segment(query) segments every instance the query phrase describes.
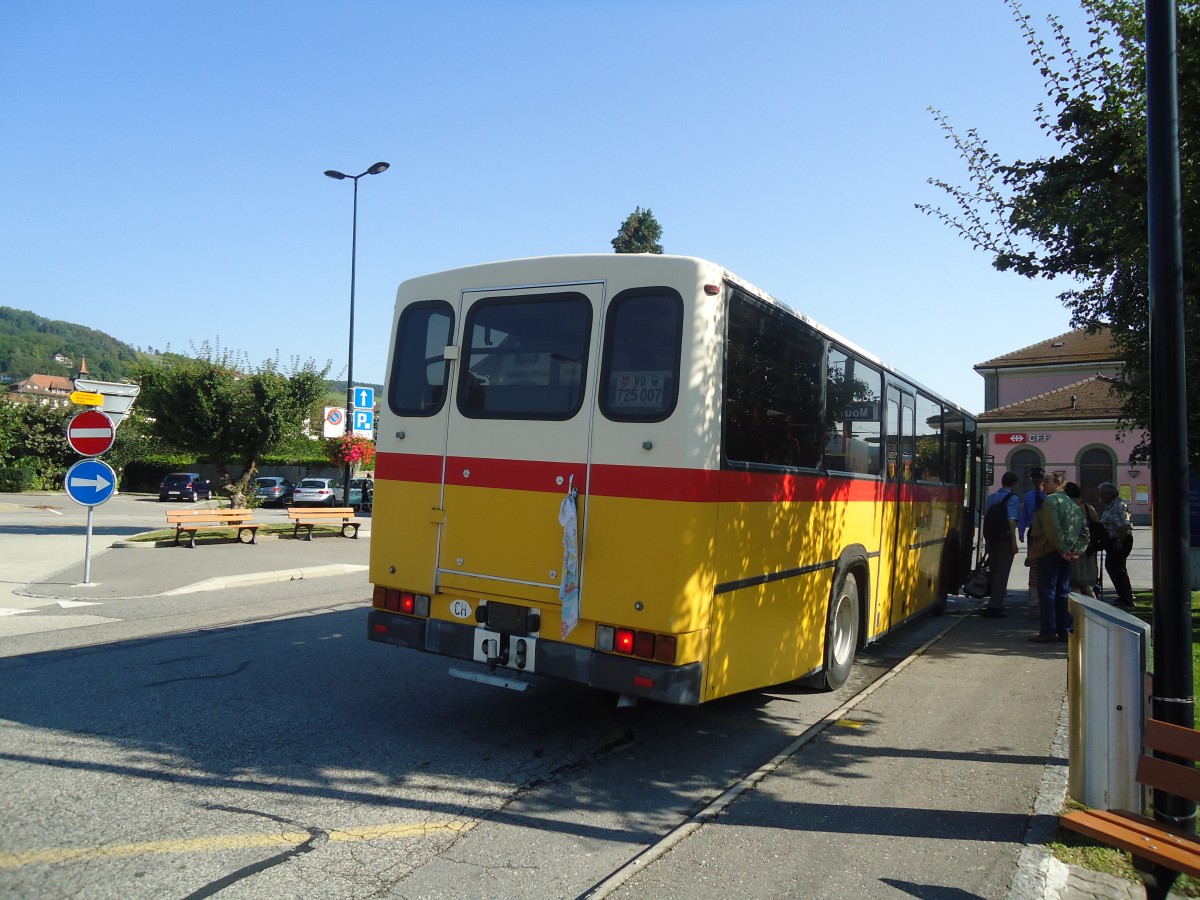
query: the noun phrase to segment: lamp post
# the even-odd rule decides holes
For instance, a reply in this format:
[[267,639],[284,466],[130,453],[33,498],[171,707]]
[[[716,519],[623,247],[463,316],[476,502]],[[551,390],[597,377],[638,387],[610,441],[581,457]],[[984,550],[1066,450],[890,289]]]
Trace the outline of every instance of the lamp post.
[[[353,361],[356,251],[358,181],[362,176],[380,174],[389,168],[388,162],[377,162],[362,173],[351,176],[336,170],[325,170],[325,175],[336,180],[343,180],[350,178],[353,182],[352,249],[350,295],[346,413],[345,434],[349,436],[353,433],[354,399]],[[344,504],[349,505],[350,499],[351,463],[347,461],[344,467]]]

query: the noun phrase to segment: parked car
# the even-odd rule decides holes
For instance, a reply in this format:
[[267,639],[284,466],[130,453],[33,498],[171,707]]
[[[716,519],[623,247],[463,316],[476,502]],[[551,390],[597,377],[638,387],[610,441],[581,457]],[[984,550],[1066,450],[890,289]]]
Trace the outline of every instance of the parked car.
[[295,488],[292,495],[293,504],[297,506],[315,505],[336,506],[343,502],[343,493],[341,487],[336,479],[320,478],[307,478],[300,481]]
[[373,480],[361,478],[351,479],[349,494],[349,506],[357,508],[371,510],[373,503]]
[[185,500],[194,502],[198,499],[208,500],[212,498],[213,492],[210,482],[197,473],[170,473],[163,478],[159,490],[159,502],[171,499]]
[[255,478],[254,496],[262,503],[274,503],[282,506],[291,500],[295,487],[288,479],[277,476],[263,476]]

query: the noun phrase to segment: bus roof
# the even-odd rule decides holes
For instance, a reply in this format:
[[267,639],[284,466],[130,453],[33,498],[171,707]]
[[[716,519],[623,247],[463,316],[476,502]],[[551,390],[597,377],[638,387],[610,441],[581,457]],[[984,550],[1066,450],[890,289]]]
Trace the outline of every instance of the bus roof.
[[[967,419],[974,420],[975,415],[929,388],[921,382],[886,362],[881,358],[733,272],[719,263],[693,256],[643,253],[637,254],[592,253],[588,254],[563,254],[500,260],[463,266],[406,279],[405,284],[431,277],[443,277],[490,269],[499,272],[508,268],[533,268],[547,266],[560,269],[566,267],[601,271],[616,268],[659,268],[665,265],[690,264],[697,268],[720,272],[723,279],[752,295],[798,318],[818,331],[885,371],[957,411]],[[576,280],[584,280],[592,276],[582,275]]]

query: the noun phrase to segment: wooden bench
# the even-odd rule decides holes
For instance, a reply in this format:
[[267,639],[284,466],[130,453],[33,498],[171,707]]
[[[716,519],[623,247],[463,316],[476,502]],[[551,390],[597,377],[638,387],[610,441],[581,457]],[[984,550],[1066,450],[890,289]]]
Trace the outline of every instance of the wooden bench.
[[[1200,841],[1194,833],[1127,810],[1083,810],[1070,812],[1059,817],[1061,825],[1114,847],[1129,851],[1144,882],[1148,899],[1166,898],[1179,873],[1200,877]],[[1200,770],[1196,769],[1195,762],[1200,759],[1200,731],[1149,718],[1145,724],[1143,739],[1144,752],[1139,761],[1135,777],[1141,785],[1194,801],[1200,800]],[[1177,759],[1165,759],[1150,755],[1154,750]]]
[[343,508],[333,507],[292,507],[288,509],[288,517],[294,524],[293,536],[297,538],[302,527],[307,529],[306,534],[307,540],[311,541],[313,528],[317,525],[338,525],[341,530],[341,536],[357,538],[361,521],[355,518],[355,509],[348,507]]
[[262,524],[249,521],[253,513],[249,510],[182,510],[166,512],[167,524],[175,526],[175,545],[179,545],[180,535],[186,532],[190,538],[189,547],[195,548],[195,536],[198,531],[237,527],[237,539],[243,543],[254,544],[257,530]]

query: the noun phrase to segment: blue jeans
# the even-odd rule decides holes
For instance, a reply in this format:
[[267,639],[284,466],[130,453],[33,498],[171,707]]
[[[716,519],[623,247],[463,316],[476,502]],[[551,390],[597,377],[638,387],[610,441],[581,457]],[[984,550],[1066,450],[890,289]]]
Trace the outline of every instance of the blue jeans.
[[1070,579],[1071,564],[1056,551],[1052,551],[1036,559],[1040,618],[1040,634],[1044,636],[1056,636],[1064,640],[1072,627],[1072,619],[1069,609]]

